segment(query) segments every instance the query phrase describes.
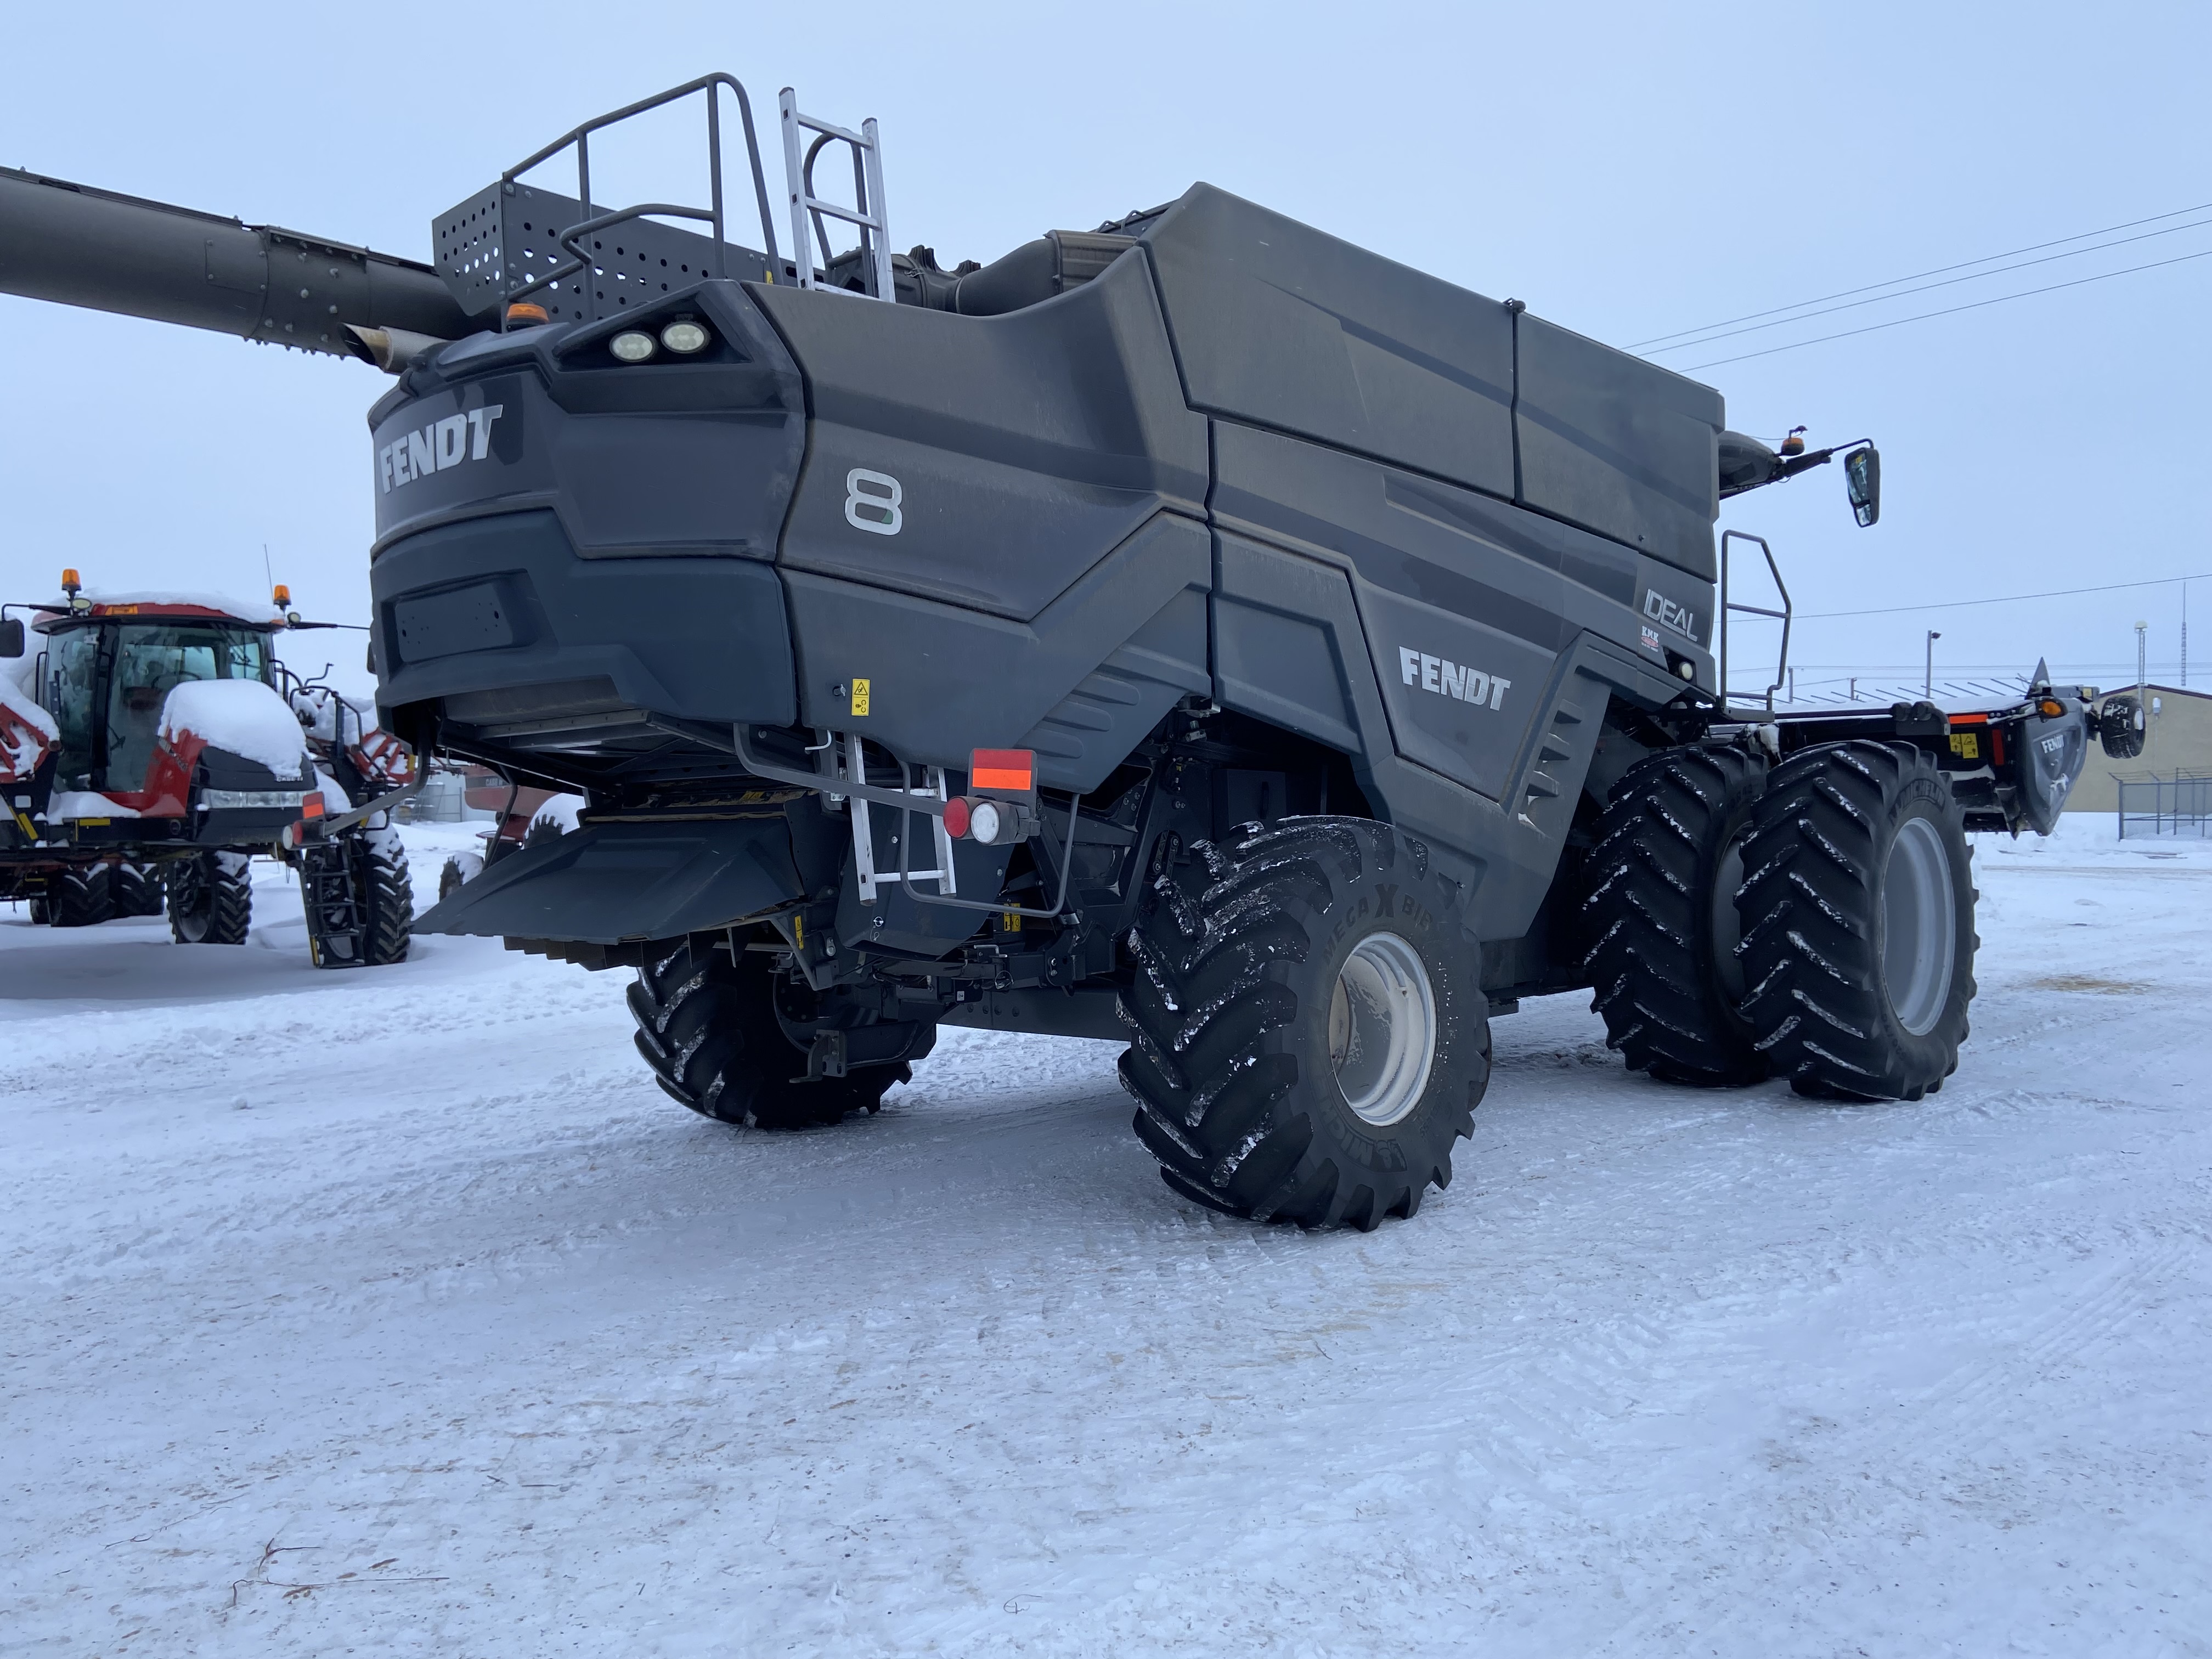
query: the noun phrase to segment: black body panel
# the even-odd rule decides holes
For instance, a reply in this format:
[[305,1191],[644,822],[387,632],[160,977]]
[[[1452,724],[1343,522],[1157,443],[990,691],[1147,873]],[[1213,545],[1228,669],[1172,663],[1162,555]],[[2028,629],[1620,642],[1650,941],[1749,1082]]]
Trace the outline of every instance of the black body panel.
[[625,317],[588,326],[474,336],[410,371],[371,413],[379,553],[400,537],[455,516],[532,506],[551,507],[581,557],[732,555],[772,559],[805,449],[805,400],[798,371],[776,335],[733,283],[699,285],[654,310],[653,320],[699,317],[713,330],[716,345],[696,360],[623,365],[607,351],[607,338],[637,321]]
[[1146,231],[1192,406],[1253,425],[1268,427],[1512,501],[1647,552],[1710,582],[1715,578],[1711,524],[1717,513],[1717,445],[1725,412],[1717,392],[1498,302],[1395,263],[1206,185],[1195,185]]
[[[785,530],[781,559],[786,568],[886,587],[1028,622],[1161,509],[1202,514],[1208,479],[1206,422],[1185,407],[1156,296],[1141,261],[1128,259],[1063,296],[1005,317],[967,317],[775,286],[748,290],[780,330],[806,380],[811,419],[806,469]],[[895,533],[866,533],[846,510],[855,467],[897,478],[901,522]]]
[[1723,399],[1712,389],[1523,313],[1516,318],[1517,388],[1514,425],[1519,459],[1518,498],[1523,504],[1643,550],[1708,582],[1717,580],[1712,524],[1717,514],[1717,446],[1724,419]]
[[[963,767],[973,747],[1036,748],[1043,780],[1054,787],[1091,788],[1125,757],[1179,697],[1210,689],[1204,595],[1211,581],[1210,538],[1198,521],[1164,512],[1152,519],[1030,621],[1018,621],[875,587],[793,571],[786,577],[800,670],[799,723],[817,728],[859,731],[912,762]],[[863,718],[849,714],[850,684],[859,678],[870,682],[870,712]]]
[[[472,722],[501,716],[482,702],[481,694],[603,678],[623,705],[723,726],[741,720],[781,725],[793,718],[792,657],[782,591],[770,566],[746,558],[666,557],[599,561],[578,558],[550,508],[457,521],[409,537],[387,548],[373,567],[380,704],[390,709],[464,695],[479,696],[466,714]],[[529,719],[532,705],[517,703],[502,711],[510,719]]]
[[562,939],[611,945],[626,939],[673,937],[763,915],[803,896],[783,813],[776,809],[762,817],[709,822],[594,823],[507,857],[416,920],[417,932]]

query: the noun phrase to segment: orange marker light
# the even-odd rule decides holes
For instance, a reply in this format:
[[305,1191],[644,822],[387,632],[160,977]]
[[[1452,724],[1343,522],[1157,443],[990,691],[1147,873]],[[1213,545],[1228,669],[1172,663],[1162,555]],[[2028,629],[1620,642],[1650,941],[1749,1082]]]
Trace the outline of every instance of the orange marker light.
[[324,817],[325,812],[325,803],[319,792],[306,796],[303,800],[302,808],[303,817],[311,819]]
[[971,751],[970,788],[979,792],[1032,799],[1036,789],[1034,751],[1020,750],[996,750],[978,749]]
[[289,607],[291,602],[291,597],[288,585],[277,584],[273,588],[272,599],[275,605],[280,609]]
[[61,578],[61,586],[65,594],[74,597],[82,586],[78,571],[74,568],[64,568]]
[[528,301],[516,301],[509,304],[507,312],[507,319],[510,325],[516,324],[543,324],[550,319],[544,307]]

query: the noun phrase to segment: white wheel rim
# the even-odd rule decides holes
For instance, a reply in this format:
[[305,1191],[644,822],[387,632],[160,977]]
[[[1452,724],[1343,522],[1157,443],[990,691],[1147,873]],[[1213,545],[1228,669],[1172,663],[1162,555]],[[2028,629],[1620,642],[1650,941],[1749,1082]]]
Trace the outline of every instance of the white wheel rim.
[[1936,827],[1927,818],[1905,819],[1893,841],[1883,883],[1882,909],[1884,933],[1882,957],[1885,987],[1895,1018],[1909,1034],[1923,1036],[1936,1027],[1948,1003],[1956,955],[1956,919],[1948,855]]
[[1378,932],[1361,939],[1339,971],[1329,1008],[1329,1050],[1336,1083],[1352,1111],[1365,1122],[1379,1127],[1394,1124],[1411,1113],[1425,1094],[1434,1058],[1437,1023],[1434,994],[1422,960],[1411,943],[1394,933]]

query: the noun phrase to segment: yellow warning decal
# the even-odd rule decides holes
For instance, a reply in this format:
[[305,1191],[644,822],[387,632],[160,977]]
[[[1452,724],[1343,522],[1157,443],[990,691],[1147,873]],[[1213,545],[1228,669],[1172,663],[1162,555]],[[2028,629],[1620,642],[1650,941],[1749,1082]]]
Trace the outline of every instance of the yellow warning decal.
[[1954,756],[1971,760],[1979,758],[1978,734],[1969,732],[1951,733],[1949,737],[1949,746]]
[[850,683],[850,713],[856,717],[865,717],[870,714],[871,681],[865,678],[855,678]]

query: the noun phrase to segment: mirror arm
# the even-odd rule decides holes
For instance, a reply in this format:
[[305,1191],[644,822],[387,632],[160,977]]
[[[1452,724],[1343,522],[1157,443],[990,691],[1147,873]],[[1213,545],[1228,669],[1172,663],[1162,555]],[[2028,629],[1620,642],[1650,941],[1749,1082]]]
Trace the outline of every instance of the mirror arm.
[[1817,466],[1828,464],[1834,457],[1871,445],[1871,441],[1862,439],[1829,447],[1796,457],[1784,459],[1780,461],[1773,482],[1785,479]]

